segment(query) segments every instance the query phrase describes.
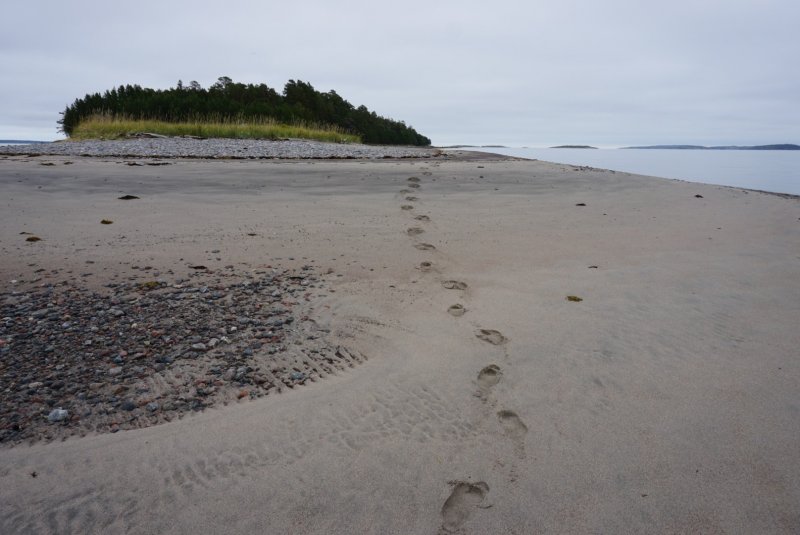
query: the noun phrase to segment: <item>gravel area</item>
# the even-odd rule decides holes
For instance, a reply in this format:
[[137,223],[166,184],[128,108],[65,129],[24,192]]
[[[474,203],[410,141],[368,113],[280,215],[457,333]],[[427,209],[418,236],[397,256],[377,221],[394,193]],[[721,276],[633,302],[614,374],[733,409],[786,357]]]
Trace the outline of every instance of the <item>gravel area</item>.
[[134,138],[122,140],[63,141],[22,145],[0,146],[0,154],[13,155],[59,155],[68,156],[170,158],[225,158],[248,159],[367,159],[398,158],[428,158],[442,155],[440,150],[427,147],[383,146],[356,144],[341,144],[304,140],[277,140],[169,138]]
[[237,274],[231,270],[213,273],[200,266],[196,274],[181,280],[148,279],[107,285],[103,294],[63,282],[0,294],[0,446],[41,439],[52,440],[89,432],[113,432],[158,424],[213,405],[260,397],[305,384],[362,362],[363,355],[330,342],[330,333],[313,319],[313,300],[327,292],[324,281],[308,266],[296,271],[272,269]]

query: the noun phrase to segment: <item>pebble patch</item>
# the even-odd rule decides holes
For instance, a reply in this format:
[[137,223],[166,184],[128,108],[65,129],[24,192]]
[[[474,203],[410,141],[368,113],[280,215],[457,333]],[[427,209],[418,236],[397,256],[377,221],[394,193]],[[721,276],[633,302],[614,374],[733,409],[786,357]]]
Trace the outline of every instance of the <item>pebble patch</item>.
[[50,440],[87,432],[108,432],[150,426],[220,403],[259,397],[314,381],[361,363],[365,357],[336,344],[310,319],[312,296],[324,290],[324,282],[309,269],[295,270],[268,270],[258,273],[216,273],[206,270],[192,272],[187,279],[109,283],[101,293],[65,283],[0,293],[0,445],[40,439]]

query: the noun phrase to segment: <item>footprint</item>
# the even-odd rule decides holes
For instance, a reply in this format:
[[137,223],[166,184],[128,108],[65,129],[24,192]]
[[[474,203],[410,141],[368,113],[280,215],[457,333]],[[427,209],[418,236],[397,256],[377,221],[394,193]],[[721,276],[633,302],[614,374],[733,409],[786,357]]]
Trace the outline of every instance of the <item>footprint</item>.
[[448,313],[455,317],[463,316],[467,312],[464,306],[460,304],[455,304],[450,306],[447,310]]
[[417,227],[412,227],[407,229],[406,233],[410,236],[420,235],[420,234],[424,233],[424,229]]
[[401,210],[411,210],[415,207],[412,205],[401,205]]
[[426,215],[419,215],[414,217],[414,219],[420,221],[426,221],[424,222],[430,221],[430,217]]
[[426,261],[424,261],[420,263],[419,267],[420,271],[427,272],[431,271],[432,267],[432,262]]
[[501,411],[497,413],[497,419],[500,420],[500,424],[503,428],[504,433],[519,446],[523,445],[525,437],[528,433],[528,426],[524,424],[515,411]]
[[485,367],[478,373],[477,382],[480,390],[485,393],[499,382],[502,375],[500,368],[496,364],[492,364]]
[[426,243],[419,243],[414,245],[414,247],[420,250],[432,250],[436,249],[434,245]]
[[418,197],[412,196],[409,196],[405,197],[405,200],[411,202],[415,202],[419,200]]
[[467,284],[463,282],[459,281],[451,280],[447,280],[442,282],[443,287],[447,289],[465,290],[467,288]]
[[411,177],[407,179],[408,182],[415,183],[419,183],[421,180],[417,177]]
[[506,343],[509,340],[504,336],[497,330],[485,329],[481,329],[476,333],[476,337],[493,345],[501,345]]
[[398,192],[401,194],[407,194],[411,193],[411,190],[407,189],[403,189]]
[[488,485],[482,481],[473,484],[468,482],[460,481],[452,481],[453,489],[450,495],[445,502],[442,507],[441,513],[443,518],[441,533],[452,533],[460,528],[468,519],[471,515],[474,508],[481,506],[490,489]]

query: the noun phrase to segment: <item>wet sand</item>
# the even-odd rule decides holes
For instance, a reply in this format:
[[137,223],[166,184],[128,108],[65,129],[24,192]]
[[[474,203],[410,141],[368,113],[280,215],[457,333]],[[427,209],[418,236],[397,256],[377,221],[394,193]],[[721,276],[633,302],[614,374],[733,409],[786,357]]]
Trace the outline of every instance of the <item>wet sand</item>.
[[[199,262],[217,271],[231,264],[244,271],[275,264],[289,270],[312,264],[330,288],[312,299],[313,319],[333,340],[365,355],[366,361],[299,388],[214,408],[153,427],[0,449],[0,533],[796,533],[800,528],[800,368],[796,354],[800,341],[800,205],[795,198],[555,164],[474,157],[468,160],[302,161],[171,161],[169,166],[128,166],[122,159],[0,158],[0,290],[7,292],[62,281],[102,289],[104,283],[135,277],[142,265],[181,278]],[[12,387],[5,368],[1,388]],[[29,243],[22,231],[42,238]]]

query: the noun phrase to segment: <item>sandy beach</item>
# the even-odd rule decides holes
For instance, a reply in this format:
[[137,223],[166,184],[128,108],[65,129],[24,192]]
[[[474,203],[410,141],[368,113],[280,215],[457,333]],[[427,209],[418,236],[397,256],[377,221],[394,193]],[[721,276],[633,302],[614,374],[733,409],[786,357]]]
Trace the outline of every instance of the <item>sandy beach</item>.
[[[175,410],[169,421],[156,418],[135,428],[85,427],[46,420],[51,406],[41,403],[36,439],[0,443],[0,533],[438,534],[539,533],[799,533],[800,521],[800,205],[798,198],[572,166],[453,152],[453,156],[422,159],[333,160],[159,160],[167,165],[115,157],[7,156],[0,158],[0,292],[5,314],[26,294],[51,284],[113,294],[107,284],[160,282],[163,292],[216,284],[228,272],[236,281],[281,275],[279,292],[292,292],[295,322],[284,326],[293,357],[257,350],[250,356],[268,368],[270,360],[284,358],[286,376],[266,377],[258,396],[242,395],[238,379],[220,383],[205,410]],[[36,389],[7,363],[14,339],[0,343],[0,388],[7,396]],[[323,371],[324,357],[290,371],[306,344],[323,356],[344,347],[349,357]],[[290,284],[305,267],[312,287],[301,291]],[[91,366],[125,368],[109,356]]]

